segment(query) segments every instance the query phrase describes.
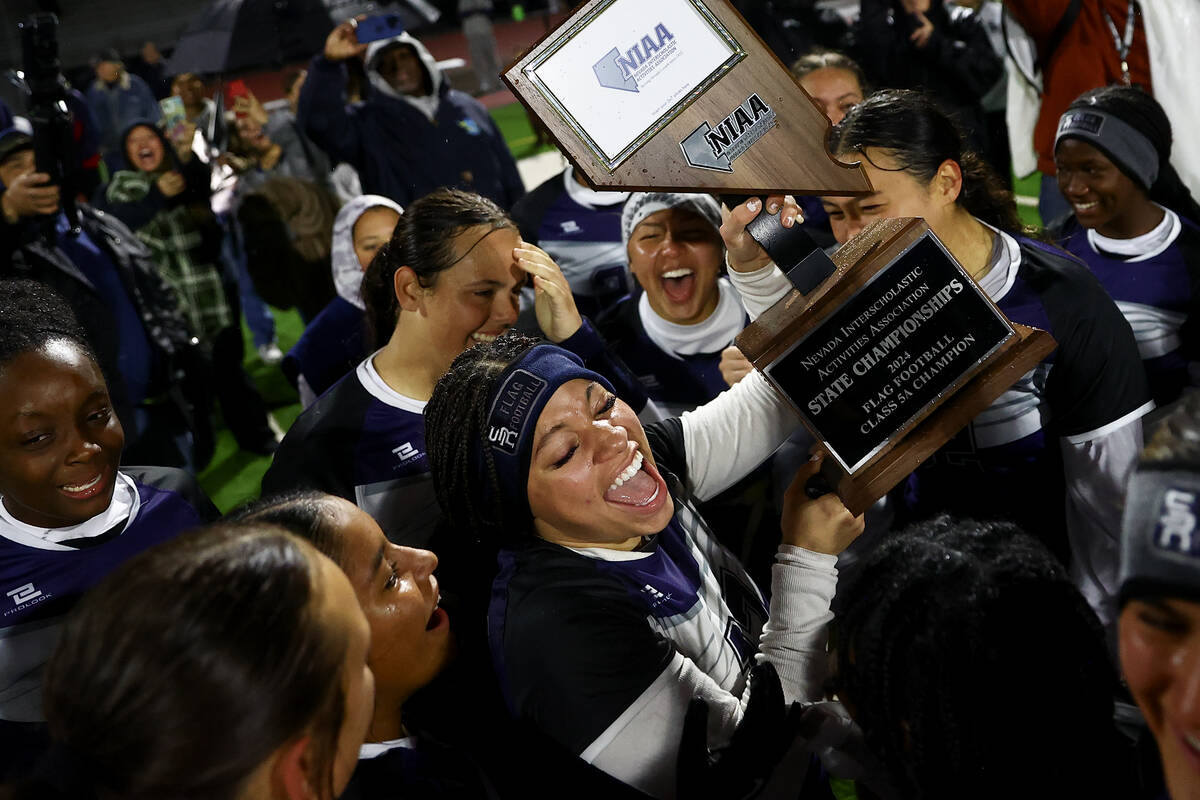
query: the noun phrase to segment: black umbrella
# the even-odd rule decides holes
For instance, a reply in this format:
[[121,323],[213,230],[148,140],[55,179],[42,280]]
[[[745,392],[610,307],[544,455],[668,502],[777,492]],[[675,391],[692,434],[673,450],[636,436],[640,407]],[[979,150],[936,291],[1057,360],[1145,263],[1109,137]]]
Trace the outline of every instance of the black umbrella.
[[178,41],[168,64],[169,74],[188,72],[204,74],[232,72],[253,67],[305,59],[319,52],[335,22],[360,13],[384,12],[400,14],[408,30],[415,30],[437,20],[437,11],[425,0],[376,3],[359,0],[212,0],[208,7],[194,17]]

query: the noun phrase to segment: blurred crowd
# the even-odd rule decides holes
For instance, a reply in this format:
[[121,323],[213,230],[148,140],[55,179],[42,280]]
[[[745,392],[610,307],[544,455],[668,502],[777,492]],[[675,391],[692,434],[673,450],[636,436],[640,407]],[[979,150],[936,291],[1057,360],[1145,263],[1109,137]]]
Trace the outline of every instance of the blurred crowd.
[[[736,7],[832,126],[826,144],[835,159],[859,163],[873,190],[865,195],[730,198],[671,190],[599,191],[570,163],[530,186],[490,109],[506,101],[497,36],[507,4],[460,0],[455,8],[474,74],[451,76],[417,34],[384,15],[337,23],[306,65],[281,71],[275,97],[260,99],[239,76],[175,73],[151,42],[134,59],[106,49],[61,88],[65,135],[51,142],[30,108],[0,108],[0,591],[0,796],[23,798],[717,797],[722,798],[1200,798],[1200,142],[1195,139],[1200,3],[1123,0],[739,0]],[[734,340],[795,288],[746,228],[763,211],[833,254],[878,219],[921,217],[986,298],[1012,322],[1050,332],[1055,349],[865,513],[855,516],[819,477],[835,458]],[[269,461],[258,498],[222,515],[198,485],[225,428],[243,452]],[[262,364],[281,373],[303,413],[283,431],[246,367],[248,340]],[[296,311],[304,330],[294,344],[276,335],[279,311]]]

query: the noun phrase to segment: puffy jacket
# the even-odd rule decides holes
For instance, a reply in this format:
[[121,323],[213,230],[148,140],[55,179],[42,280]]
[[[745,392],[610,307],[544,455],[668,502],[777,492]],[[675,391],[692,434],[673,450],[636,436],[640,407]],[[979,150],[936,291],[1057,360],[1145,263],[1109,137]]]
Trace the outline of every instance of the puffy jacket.
[[[367,51],[367,71],[372,85],[367,101],[349,106],[345,103],[345,66],[316,55],[301,90],[297,118],[303,132],[336,162],[348,162],[360,174],[363,192],[384,195],[404,206],[439,187],[454,187],[477,192],[508,209],[525,191],[511,153],[486,109],[468,94],[449,88],[428,51],[417,39],[406,34],[373,43]],[[429,97],[411,98],[399,94],[378,74],[375,64],[384,50],[396,45],[412,46],[425,69],[431,91]]]

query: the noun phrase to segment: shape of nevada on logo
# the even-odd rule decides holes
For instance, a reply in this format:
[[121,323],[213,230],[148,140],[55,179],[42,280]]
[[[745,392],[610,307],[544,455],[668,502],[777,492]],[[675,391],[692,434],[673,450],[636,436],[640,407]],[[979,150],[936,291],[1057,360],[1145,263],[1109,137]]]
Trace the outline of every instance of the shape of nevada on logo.
[[777,116],[774,110],[764,102],[758,94],[754,93],[714,128],[706,121],[700,125],[680,143],[687,163],[694,168],[725,172],[733,172],[732,161],[739,157],[776,125]]
[[664,65],[676,51],[677,47],[674,36],[661,21],[655,27],[653,31],[627,47],[623,53],[618,47],[614,47],[592,66],[599,84],[603,87],[635,93],[639,92],[639,81],[644,84],[654,70]]

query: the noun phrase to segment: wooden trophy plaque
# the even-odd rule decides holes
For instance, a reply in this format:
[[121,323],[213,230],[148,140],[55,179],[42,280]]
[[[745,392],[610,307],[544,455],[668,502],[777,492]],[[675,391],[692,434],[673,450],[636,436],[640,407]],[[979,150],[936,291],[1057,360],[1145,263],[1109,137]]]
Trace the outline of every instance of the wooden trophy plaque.
[[1010,323],[920,218],[878,220],[832,255],[831,274],[806,295],[794,289],[743,331],[736,340],[739,349],[791,404],[827,453],[822,473],[852,513],[860,514],[908,475],[1053,350],[1056,344],[1046,331]]
[[870,192],[870,183],[859,166],[838,163],[825,149],[829,120],[727,0],[588,0],[505,71],[501,77],[530,113],[542,120],[560,148],[595,187],[628,190],[686,190],[703,192],[850,195]]

